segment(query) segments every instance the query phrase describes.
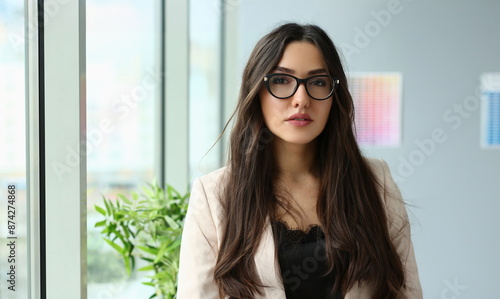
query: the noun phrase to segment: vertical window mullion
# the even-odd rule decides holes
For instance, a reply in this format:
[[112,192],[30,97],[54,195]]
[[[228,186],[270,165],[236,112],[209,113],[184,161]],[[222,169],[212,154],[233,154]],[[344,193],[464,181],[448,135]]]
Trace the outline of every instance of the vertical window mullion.
[[188,1],[166,0],[165,17],[166,21],[165,34],[166,41],[164,54],[166,58],[166,72],[164,78],[166,80],[165,89],[165,137],[166,142],[165,149],[165,160],[166,182],[181,192],[187,189],[188,183],[188,126],[189,122],[188,115],[188,100],[189,96],[188,91],[189,74],[188,70],[189,56],[189,35],[188,27],[189,21],[188,17],[189,7]]
[[[38,22],[44,21],[38,18],[39,5],[38,1],[25,1],[25,36],[30,36],[26,43],[26,96],[26,128],[27,140],[26,144],[27,150],[26,154],[27,166],[27,201],[28,241],[28,284],[29,290],[28,294],[30,299],[39,299],[41,295],[41,243],[40,236],[41,232],[40,223],[40,181],[41,177],[40,173],[41,169],[40,164],[40,129],[39,122],[40,118],[39,95],[40,82],[39,81],[39,50],[40,36],[39,31],[44,29]],[[30,24],[37,24],[36,29],[30,28]]]
[[86,298],[86,180],[86,99],[85,66],[85,0],[60,2],[44,2],[43,47],[43,81],[44,129],[44,136],[42,140],[44,147],[45,173],[45,194],[41,194],[41,198],[45,197],[45,252],[45,266],[43,270],[46,280],[46,293],[41,298]]

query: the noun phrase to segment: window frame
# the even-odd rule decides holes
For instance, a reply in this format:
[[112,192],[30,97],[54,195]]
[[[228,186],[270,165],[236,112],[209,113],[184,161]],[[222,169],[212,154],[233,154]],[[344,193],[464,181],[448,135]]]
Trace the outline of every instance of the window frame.
[[[27,175],[28,222],[29,290],[30,298],[87,298],[86,278],[87,274],[86,241],[87,220],[86,201],[86,90],[85,19],[86,1],[33,1],[25,0],[26,67]],[[162,135],[158,146],[164,150],[164,158],[160,149],[158,153],[160,179],[181,190],[188,186],[188,66],[189,60],[188,1],[167,0],[163,6],[164,44],[161,55],[165,61],[162,67],[164,98],[163,110],[164,120],[160,122]],[[174,142],[165,141],[175,137]],[[166,74],[175,74],[168,78]]]

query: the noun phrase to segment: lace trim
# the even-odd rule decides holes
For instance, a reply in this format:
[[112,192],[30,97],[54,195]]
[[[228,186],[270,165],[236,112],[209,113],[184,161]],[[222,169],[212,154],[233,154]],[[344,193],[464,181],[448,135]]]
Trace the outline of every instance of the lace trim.
[[298,228],[292,230],[287,223],[283,220],[276,220],[273,224],[277,239],[278,243],[277,242],[278,247],[285,251],[298,249],[302,244],[314,242],[319,242],[325,238],[324,232],[319,224],[313,224],[309,225],[307,229],[303,230]]
[[279,223],[283,225],[288,231],[295,232],[301,232],[305,234],[309,234],[313,228],[317,228],[321,229],[321,225],[319,224],[310,224],[306,229],[302,229],[298,227],[291,227],[288,223],[287,221],[281,219],[273,221],[276,223]]

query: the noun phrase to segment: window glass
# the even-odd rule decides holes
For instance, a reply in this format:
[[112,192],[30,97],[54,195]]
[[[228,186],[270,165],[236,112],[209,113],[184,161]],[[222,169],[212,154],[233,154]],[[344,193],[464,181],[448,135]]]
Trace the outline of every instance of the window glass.
[[16,299],[27,298],[28,294],[27,275],[27,233],[26,174],[25,89],[25,62],[24,11],[24,1],[8,0],[10,1],[0,1],[0,145],[0,270],[0,299]]
[[220,56],[221,51],[220,6],[219,1],[190,0],[190,18],[189,22],[190,32],[190,40],[189,115],[189,151],[190,173],[192,179],[219,167],[221,162],[221,147],[220,142],[211,149],[221,132],[221,76],[220,71],[222,66]]
[[88,236],[88,298],[146,298],[147,294],[152,294],[153,289],[142,284],[144,272],[135,273],[129,278],[126,273],[123,262],[114,249],[104,242],[101,233],[102,228],[93,228],[96,222],[102,220],[102,216],[95,211],[94,204],[103,206],[102,197],[114,198],[120,193],[128,196],[139,187],[152,181],[157,174],[159,164],[156,160],[159,131],[157,112],[156,108],[161,94],[161,77],[157,71],[159,65],[160,35],[161,30],[160,1],[107,0],[86,0],[87,66],[87,134]]

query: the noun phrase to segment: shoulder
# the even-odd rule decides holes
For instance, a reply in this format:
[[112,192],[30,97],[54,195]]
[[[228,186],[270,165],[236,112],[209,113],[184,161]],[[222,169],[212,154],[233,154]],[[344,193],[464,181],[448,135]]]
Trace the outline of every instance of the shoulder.
[[220,188],[223,184],[226,179],[227,167],[223,167],[206,174],[199,177],[194,180],[192,188],[192,192],[202,191],[206,194],[209,195],[215,194]]
[[370,168],[375,178],[380,189],[382,198],[386,199],[387,195],[400,196],[399,191],[396,184],[393,179],[388,165],[384,160],[377,158],[370,158],[364,157],[367,164]]
[[219,196],[220,192],[220,187],[224,185],[225,177],[226,172],[227,174],[227,167],[223,167],[206,174],[199,177],[194,180],[191,189],[191,193],[189,201],[190,206],[192,210],[209,211],[216,214],[216,213],[220,208]]
[[390,175],[389,170],[387,163],[383,160],[378,158],[372,158],[364,157],[364,159],[379,182],[382,183],[384,180],[385,176]]
[[229,169],[225,166],[210,172],[197,178],[197,180],[199,180],[203,182],[204,183],[216,182],[220,182],[224,177],[227,172],[227,169]]

